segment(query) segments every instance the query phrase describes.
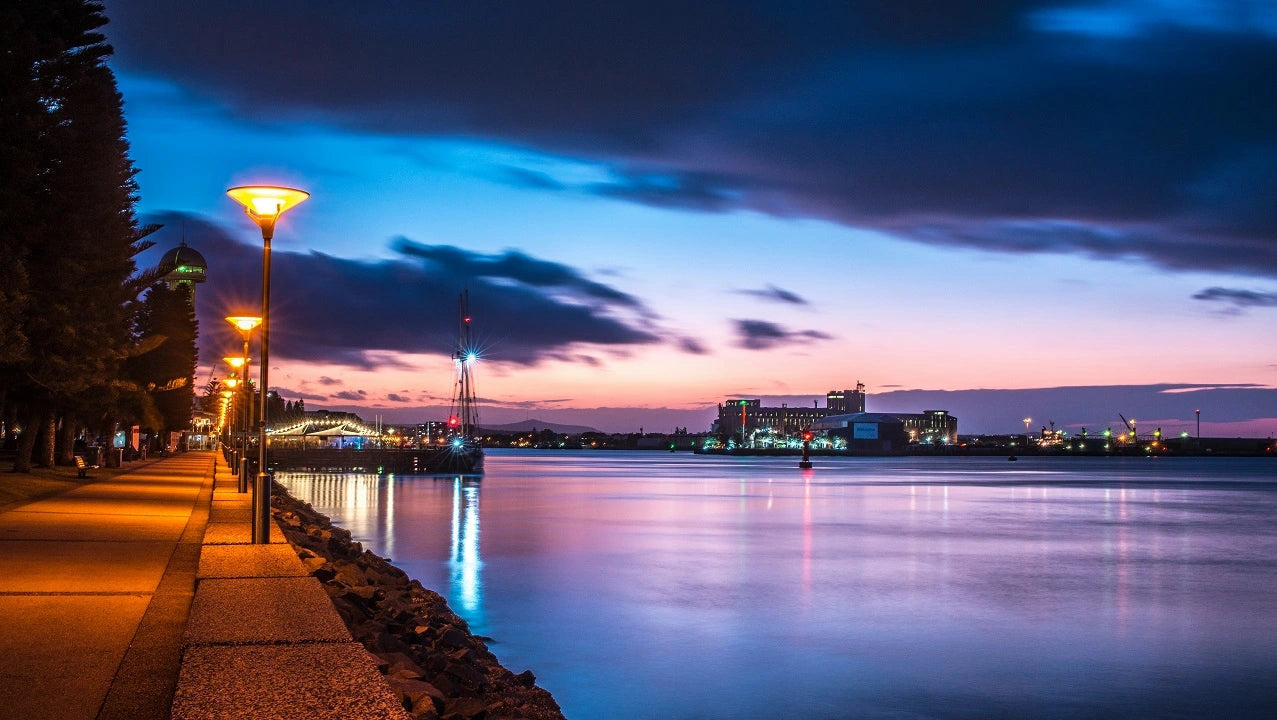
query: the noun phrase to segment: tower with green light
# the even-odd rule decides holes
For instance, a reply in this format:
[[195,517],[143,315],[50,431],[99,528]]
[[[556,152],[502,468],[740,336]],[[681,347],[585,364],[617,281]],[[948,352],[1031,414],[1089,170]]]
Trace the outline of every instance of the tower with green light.
[[190,288],[192,304],[194,301],[195,285],[205,282],[207,278],[207,263],[202,254],[186,245],[184,240],[179,246],[167,252],[158,263],[159,281],[167,284],[170,289],[174,289],[180,285],[184,284]]

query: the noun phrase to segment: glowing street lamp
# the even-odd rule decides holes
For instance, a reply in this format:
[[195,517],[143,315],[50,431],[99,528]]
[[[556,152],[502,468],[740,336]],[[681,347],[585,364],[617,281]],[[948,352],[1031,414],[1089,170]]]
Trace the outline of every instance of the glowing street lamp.
[[267,441],[266,437],[269,357],[268,343],[269,331],[270,278],[271,242],[276,224],[282,213],[309,198],[309,193],[292,188],[269,186],[242,186],[229,189],[226,193],[244,207],[246,213],[260,228],[263,242],[262,307],[260,341],[261,345],[260,388],[261,396],[258,428],[259,442],[259,470],[254,483],[252,539],[253,543],[264,544],[269,542],[270,485],[267,470]]
[[262,323],[262,317],[247,315],[235,315],[224,318],[240,333],[243,340],[242,356],[238,358],[223,358],[231,367],[241,372],[244,379],[245,402],[243,406],[244,416],[241,437],[241,448],[233,471],[238,477],[237,490],[241,493],[248,493],[248,449],[249,425],[251,421],[251,413],[249,409],[252,397],[247,395],[249,388],[247,384],[250,352],[250,340],[252,331]]

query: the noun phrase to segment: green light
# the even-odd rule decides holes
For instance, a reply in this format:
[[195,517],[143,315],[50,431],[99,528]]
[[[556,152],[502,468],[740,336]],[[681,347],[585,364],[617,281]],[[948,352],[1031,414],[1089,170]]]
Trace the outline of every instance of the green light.
[[747,405],[747,401],[745,400],[741,400],[739,403],[739,405],[743,406]]

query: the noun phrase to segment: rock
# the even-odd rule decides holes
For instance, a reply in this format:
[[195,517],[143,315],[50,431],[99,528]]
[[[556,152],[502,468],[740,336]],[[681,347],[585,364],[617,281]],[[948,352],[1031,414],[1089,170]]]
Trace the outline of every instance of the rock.
[[406,679],[387,677],[388,682],[406,701],[406,709],[414,712],[419,709],[428,709],[435,713],[443,710],[446,698],[440,690],[430,683],[417,679]]
[[446,626],[440,632],[438,636],[438,643],[446,647],[455,648],[463,647],[466,643],[466,635],[456,627]]
[[348,587],[346,590],[348,594],[357,597],[366,602],[370,603],[380,598],[382,594],[381,590],[375,586],[365,585]]
[[[331,565],[323,558],[316,556],[308,551],[304,551],[309,555],[301,558],[301,561],[307,572],[313,574],[322,568],[326,567],[331,570]],[[327,580],[333,576],[331,574]],[[326,579],[320,581],[323,583]]]
[[448,720],[452,718],[474,720],[481,720],[487,717],[489,708],[497,704],[483,698],[471,697],[451,698],[446,702],[442,718]]
[[450,675],[458,680],[462,686],[472,689],[478,689],[486,686],[486,678],[483,673],[475,669],[471,664],[454,663],[448,665],[444,671],[445,675]]
[[406,679],[421,679],[424,675],[424,671],[409,655],[399,652],[385,652],[377,654],[388,667],[381,672],[388,676],[396,676]]
[[311,575],[319,579],[354,639],[378,657],[379,668],[416,720],[500,720],[519,718],[530,720],[564,720],[550,693],[536,686],[531,670],[515,675],[501,665],[484,644],[493,640],[472,635],[466,622],[450,610],[444,598],[406,575],[402,570],[353,541],[350,533],[280,489],[272,497],[273,511],[286,537]]

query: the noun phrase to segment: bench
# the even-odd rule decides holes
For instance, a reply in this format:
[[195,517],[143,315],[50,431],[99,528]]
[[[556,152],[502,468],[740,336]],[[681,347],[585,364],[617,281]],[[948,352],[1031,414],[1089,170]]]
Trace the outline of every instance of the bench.
[[88,467],[91,467],[97,469],[98,465],[88,466],[83,456],[75,455],[75,463],[79,478],[85,478]]

